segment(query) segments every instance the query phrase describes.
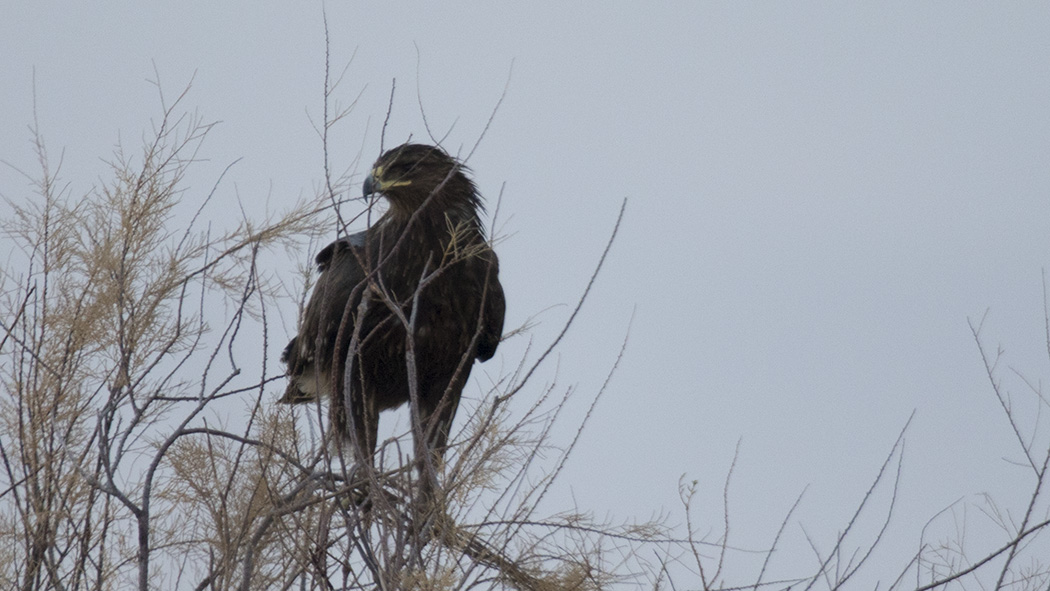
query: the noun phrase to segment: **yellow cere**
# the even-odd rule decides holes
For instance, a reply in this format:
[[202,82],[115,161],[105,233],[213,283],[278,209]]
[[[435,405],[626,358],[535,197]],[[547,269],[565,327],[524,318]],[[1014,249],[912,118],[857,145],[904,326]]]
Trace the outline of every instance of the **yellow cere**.
[[394,187],[405,186],[409,185],[413,182],[409,180],[387,181],[383,179],[384,166],[377,166],[372,171],[372,175],[376,180],[377,188],[381,191]]

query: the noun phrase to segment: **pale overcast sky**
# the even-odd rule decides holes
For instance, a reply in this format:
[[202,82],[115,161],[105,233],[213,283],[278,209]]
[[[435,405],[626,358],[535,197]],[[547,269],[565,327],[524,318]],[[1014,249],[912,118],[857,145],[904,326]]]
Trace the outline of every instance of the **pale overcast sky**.
[[[397,83],[386,143],[427,139],[419,104],[448,152],[469,153],[507,86],[502,104],[469,164],[492,207],[502,189],[500,253],[510,328],[536,315],[535,344],[549,343],[583,288],[626,197],[627,215],[605,269],[558,359],[557,379],[580,390],[580,408],[600,386],[631,323],[626,354],[550,504],[551,511],[571,506],[620,519],[676,510],[680,475],[701,481],[696,528],[701,534],[721,531],[722,481],[741,442],[731,493],[732,542],[744,548],[765,548],[799,492],[809,487],[773,562],[778,576],[808,575],[816,566],[800,523],[825,551],[848,520],[912,412],[897,506],[886,543],[863,573],[866,587],[891,584],[917,549],[926,522],[949,504],[989,492],[1020,516],[1032,480],[993,392],[968,325],[988,312],[983,335],[988,348],[1005,347],[1000,371],[1027,429],[1035,426],[1037,405],[1013,369],[1037,384],[1048,372],[1041,276],[1050,259],[1050,9],[1047,4],[815,3],[485,3],[331,3],[326,6],[334,71],[347,70],[334,97],[344,106],[361,97],[333,136],[334,167],[363,173],[377,154],[393,79]],[[311,123],[321,118],[325,47],[322,5],[317,2],[23,3],[0,19],[0,159],[30,170],[34,86],[40,128],[53,152],[64,151],[64,175],[75,195],[106,175],[103,162],[119,138],[132,146],[159,113],[154,67],[170,99],[193,79],[186,105],[217,125],[204,147],[186,199],[201,199],[228,164],[241,157],[221,185],[211,215],[237,210],[236,201],[277,210],[317,191],[323,178],[321,147]],[[514,365],[527,344],[522,337],[505,343],[496,359],[476,369],[478,376]],[[5,166],[0,172],[0,194],[15,201],[30,195],[24,179]],[[973,556],[1003,544],[974,512]],[[952,535],[952,524],[942,519],[927,529],[928,542]],[[291,309],[273,330],[293,331]]]

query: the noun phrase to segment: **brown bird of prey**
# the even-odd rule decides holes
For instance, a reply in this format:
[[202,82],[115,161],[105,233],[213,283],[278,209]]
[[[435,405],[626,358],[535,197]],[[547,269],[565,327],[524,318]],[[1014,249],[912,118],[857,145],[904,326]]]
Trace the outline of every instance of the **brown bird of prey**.
[[[370,462],[376,446],[378,412],[408,403],[413,388],[419,397],[415,452],[427,450],[441,457],[460,398],[475,358],[485,362],[493,356],[501,338],[505,309],[504,293],[498,278],[498,259],[486,240],[479,215],[484,211],[482,200],[464,165],[434,145],[405,144],[387,151],[378,159],[363,186],[365,196],[380,194],[390,203],[387,212],[367,230],[329,243],[315,258],[320,274],[302,316],[299,331],[285,349],[282,358],[290,378],[282,402],[299,403],[329,397],[331,427],[341,440],[351,442],[359,461]],[[410,369],[406,351],[413,352],[414,369]]]

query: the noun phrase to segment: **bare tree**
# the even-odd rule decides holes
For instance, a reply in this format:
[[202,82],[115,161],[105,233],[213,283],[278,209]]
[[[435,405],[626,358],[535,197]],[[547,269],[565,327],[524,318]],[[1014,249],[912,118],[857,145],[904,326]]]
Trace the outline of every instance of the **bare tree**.
[[[228,229],[204,222],[219,184],[190,211],[182,184],[212,126],[181,110],[185,91],[169,106],[161,93],[162,117],[137,152],[115,151],[108,183],[75,197],[62,183],[35,125],[32,129],[40,173],[24,175],[34,181],[34,197],[9,202],[13,215],[5,230],[21,260],[4,269],[2,434],[0,448],[5,483],[0,493],[1,580],[19,588],[270,588],[309,587],[460,588],[499,580],[519,588],[589,588],[609,576],[588,561],[595,549],[581,539],[573,552],[556,546],[550,531],[580,531],[581,516],[538,519],[535,513],[573,445],[537,476],[537,464],[572,390],[549,385],[513,419],[508,407],[560,340],[491,385],[491,394],[473,408],[459,441],[444,462],[439,506],[413,509],[419,482],[401,436],[388,440],[378,450],[380,470],[363,474],[341,447],[328,445],[319,405],[302,417],[272,404],[266,386],[284,377],[267,367],[269,314],[284,293],[280,280],[262,271],[258,261],[269,251],[318,232],[319,214],[343,203],[331,181],[326,194],[271,220],[243,219]],[[353,494],[368,479],[377,492],[369,515],[363,514]],[[300,427],[312,420],[321,435],[305,439]]]
[[[211,126],[195,114],[179,113],[185,92],[169,106],[162,99],[163,117],[133,156],[118,148],[110,163],[111,181],[75,198],[60,182],[59,167],[53,167],[35,124],[32,128],[40,174],[25,176],[34,181],[35,196],[8,203],[13,212],[5,228],[13,249],[23,259],[4,270],[3,351],[0,452],[6,484],[0,495],[4,508],[0,532],[11,555],[0,568],[2,579],[21,588],[103,588],[125,580],[142,589],[169,581],[170,563],[190,550],[193,532],[180,513],[189,496],[180,475],[192,458],[181,452],[190,446],[208,444],[206,423],[227,398],[255,396],[245,431],[255,432],[266,375],[253,358],[250,382],[241,379],[240,344],[246,319],[264,319],[276,287],[255,265],[262,249],[286,243],[314,229],[307,203],[273,220],[243,220],[229,229],[197,228],[210,195],[204,197],[196,213],[179,211],[183,180]],[[173,223],[181,214],[190,220],[180,228]]]
[[[509,588],[539,591],[648,586],[654,589],[844,588],[873,569],[871,556],[886,540],[898,496],[908,425],[899,433],[850,520],[832,540],[819,540],[796,521],[801,492],[762,550],[738,547],[731,523],[731,478],[723,485],[723,523],[698,525],[694,510],[698,483],[681,482],[682,526],[666,515],[639,523],[593,520],[586,508],[568,507],[550,514],[542,511],[587,422],[566,425],[565,409],[582,401],[588,418],[610,381],[588,394],[540,376],[577,316],[615,239],[623,207],[594,271],[559,334],[486,382],[481,395],[465,404],[444,461],[418,471],[418,463],[434,460],[411,445],[413,425],[378,444],[375,469],[356,465],[349,450],[330,441],[323,402],[293,410],[273,404],[285,376],[270,365],[270,333],[282,308],[289,310],[310,286],[289,291],[287,274],[265,270],[267,257],[321,233],[326,220],[337,219],[341,230],[368,217],[368,208],[346,211],[349,178],[332,176],[327,132],[348,110],[329,113],[327,100],[336,90],[326,82],[324,120],[318,127],[325,148],[324,194],[271,218],[209,221],[212,203],[222,198],[221,176],[204,196],[187,192],[183,185],[213,124],[183,110],[185,91],[169,105],[161,93],[162,117],[135,151],[114,153],[107,183],[77,196],[61,179],[35,123],[31,128],[40,171],[28,174],[34,194],[11,200],[5,238],[16,255],[2,272],[0,307],[0,583],[17,589],[442,589]],[[1049,523],[1043,487],[1050,449],[1036,413],[1024,412],[1002,383],[999,354],[988,354],[978,325],[973,329],[989,378],[1034,484],[1027,505],[1019,513],[989,500],[981,506],[1003,537],[975,553],[938,532],[939,516],[930,522],[912,562],[874,577],[893,588],[1045,588],[1049,577],[1037,543]],[[813,556],[811,565],[779,564],[779,552],[797,531]],[[1023,380],[1036,410],[1047,403],[1036,381]],[[421,473],[432,479],[433,497],[419,496]],[[412,307],[396,318],[405,325],[411,351]],[[504,336],[526,338],[527,325]],[[609,360],[610,379],[619,360]]]

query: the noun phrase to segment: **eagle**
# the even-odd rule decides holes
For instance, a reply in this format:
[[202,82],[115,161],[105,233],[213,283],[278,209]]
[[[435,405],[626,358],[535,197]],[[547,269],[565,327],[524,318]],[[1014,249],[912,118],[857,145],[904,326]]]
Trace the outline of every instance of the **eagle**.
[[365,197],[384,196],[390,207],[369,229],[340,238],[323,248],[315,258],[319,275],[302,315],[298,332],[283,351],[282,360],[287,367],[288,385],[281,402],[296,404],[328,397],[331,429],[340,441],[351,444],[359,461],[371,463],[375,451],[379,412],[409,403],[413,389],[418,397],[418,432],[414,426],[416,456],[428,450],[440,460],[446,446],[450,428],[475,359],[483,362],[493,357],[501,339],[506,303],[499,279],[499,261],[486,238],[480,217],[484,211],[483,201],[464,164],[437,146],[407,143],[382,153],[362,185]]

